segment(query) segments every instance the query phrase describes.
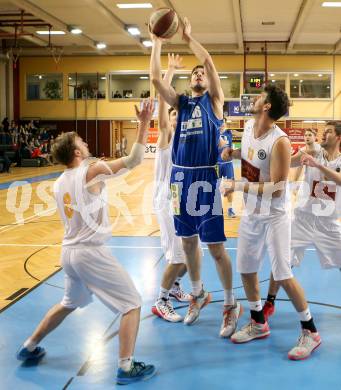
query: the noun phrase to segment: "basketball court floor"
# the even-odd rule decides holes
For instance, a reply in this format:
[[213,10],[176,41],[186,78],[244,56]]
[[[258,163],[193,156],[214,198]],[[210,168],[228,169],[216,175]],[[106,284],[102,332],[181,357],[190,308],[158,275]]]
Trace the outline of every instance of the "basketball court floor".
[[[107,244],[113,253],[129,272],[143,298],[142,317],[135,356],[139,359],[155,363],[159,373],[150,381],[129,385],[134,389],[247,389],[313,389],[340,388],[339,369],[341,358],[341,309],[340,296],[341,274],[339,270],[321,271],[314,248],[308,249],[303,265],[294,272],[303,285],[322,338],[322,346],[306,361],[294,362],[287,359],[287,352],[295,343],[300,331],[297,315],[281,290],[274,315],[270,320],[271,334],[269,338],[238,346],[218,337],[223,296],[212,258],[204,246],[203,279],[207,289],[213,293],[213,302],[202,311],[199,321],[189,328],[181,323],[171,324],[153,316],[150,309],[157,295],[161,276],[165,263],[161,249],[157,223],[152,211],[143,205],[150,204],[151,191],[143,191],[152,175],[152,161],[147,161],[125,177],[114,178],[108,185],[111,196],[110,212],[113,222],[113,236]],[[0,388],[5,390],[14,389],[115,389],[114,381],[118,346],[117,333],[120,318],[114,315],[95,298],[92,304],[71,314],[62,325],[42,342],[48,353],[38,364],[20,363],[15,358],[16,351],[50,307],[61,300],[63,293],[63,272],[59,264],[60,243],[62,238],[62,226],[52,203],[46,204],[39,210],[33,206],[39,197],[39,186],[50,186],[61,171],[61,166],[51,168],[15,169],[11,176],[2,176],[0,186],[1,215],[0,240],[0,273],[1,277],[0,298]],[[246,300],[239,275],[235,271],[238,218],[233,220],[225,218],[225,228],[228,239],[225,245],[231,255],[234,269],[234,288],[237,299]],[[260,274],[262,297],[266,296],[269,272],[269,265],[266,260]],[[7,209],[12,200],[17,208],[26,202],[26,210],[22,213],[25,223]],[[248,303],[244,302],[245,312],[238,324],[246,324],[248,317]],[[179,313],[184,314],[187,306],[174,303]],[[184,288],[189,289],[188,278],[184,276]],[[26,188],[32,188],[31,196]],[[13,184],[16,179],[22,182]]]

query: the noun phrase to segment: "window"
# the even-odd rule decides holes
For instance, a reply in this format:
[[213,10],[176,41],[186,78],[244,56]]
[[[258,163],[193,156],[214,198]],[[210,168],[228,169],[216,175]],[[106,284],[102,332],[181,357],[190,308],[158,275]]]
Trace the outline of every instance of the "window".
[[68,75],[68,79],[69,99],[106,99],[106,80],[107,78],[105,74],[93,73],[86,74],[84,73],[73,73]]
[[63,98],[63,74],[59,73],[53,74],[52,72],[47,74],[31,74],[27,75],[26,81],[27,89],[27,100],[59,100]]
[[293,73],[289,75],[290,77],[290,94],[291,98],[312,99],[331,99],[331,83],[332,75],[329,73]]
[[286,78],[287,74],[281,73],[269,73],[268,76],[268,85],[274,85],[280,88],[285,91],[286,89]]
[[240,89],[241,75],[237,73],[238,74],[228,73],[219,73],[221,84],[224,94],[225,99],[231,98],[232,99],[239,99],[240,95]]
[[137,99],[148,98],[150,95],[150,82],[148,73],[136,73],[116,72],[110,74],[110,100],[119,99]]

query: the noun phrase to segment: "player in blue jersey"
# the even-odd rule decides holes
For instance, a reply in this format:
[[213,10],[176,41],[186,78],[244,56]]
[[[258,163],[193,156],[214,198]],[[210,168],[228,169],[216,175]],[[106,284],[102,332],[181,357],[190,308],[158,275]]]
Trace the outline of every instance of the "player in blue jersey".
[[[232,160],[225,161],[221,155],[223,148],[227,147],[232,149],[233,131],[226,128],[225,119],[224,122],[220,130],[221,130],[220,135],[226,145],[221,149],[218,156],[219,178],[222,178],[234,180],[234,169]],[[232,206],[233,198],[232,192],[227,198],[228,204],[227,215],[231,218],[235,218],[235,213]]]
[[185,17],[183,32],[183,37],[201,64],[192,69],[190,85],[192,96],[178,95],[173,87],[164,82],[161,77],[161,54],[162,40],[152,35],[153,45],[151,59],[151,79],[159,94],[173,107],[178,111],[178,121],[174,136],[172,155],[173,167],[171,177],[171,185],[174,219],[176,234],[182,238],[188,271],[192,286],[192,294],[190,306],[183,322],[188,325],[193,324],[199,317],[200,310],[211,301],[211,294],[204,290],[201,278],[201,253],[198,243],[199,237],[202,242],[207,244],[211,254],[215,260],[217,269],[224,291],[224,301],[223,320],[220,332],[220,337],[229,337],[234,331],[237,325],[237,320],[241,313],[241,306],[234,298],[232,287],[232,269],[230,259],[224,248],[225,237],[223,216],[217,169],[219,149],[224,143],[220,136],[220,128],[223,122],[223,110],[224,96],[221,86],[219,76],[209,53],[191,36],[191,27],[189,21]]

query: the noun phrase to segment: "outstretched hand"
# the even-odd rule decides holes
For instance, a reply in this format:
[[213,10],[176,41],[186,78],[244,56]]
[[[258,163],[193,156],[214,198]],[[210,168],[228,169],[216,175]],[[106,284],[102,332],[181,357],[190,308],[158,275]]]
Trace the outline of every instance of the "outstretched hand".
[[169,52],[168,57],[168,69],[172,69],[177,70],[182,69],[185,67],[182,65],[182,61],[184,59],[177,54],[178,55],[176,55],[172,53],[171,55]]
[[142,104],[142,108],[140,111],[136,104],[134,107],[135,107],[136,116],[139,121],[145,123],[149,123],[152,117],[154,110],[154,99],[151,98],[143,100]]

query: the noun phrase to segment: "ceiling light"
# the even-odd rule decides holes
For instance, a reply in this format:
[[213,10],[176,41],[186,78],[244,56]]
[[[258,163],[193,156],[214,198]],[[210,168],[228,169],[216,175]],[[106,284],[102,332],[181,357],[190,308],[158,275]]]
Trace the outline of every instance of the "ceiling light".
[[322,74],[318,74],[318,77],[322,77],[323,75]]
[[325,123],[325,121],[321,120],[304,120],[303,123]]
[[129,122],[134,123],[138,123],[138,121],[136,120],[132,120]]
[[42,75],[38,75],[38,77],[40,80],[44,77]]
[[300,83],[303,83],[303,80],[300,80]]
[[106,80],[106,78],[107,77],[103,76],[102,75],[101,80]]
[[152,4],[150,3],[120,3],[116,4],[118,8],[123,9],[137,9],[152,8]]
[[223,75],[218,77],[220,77],[220,79],[228,79],[228,76]]
[[332,2],[328,1],[330,2],[324,2],[320,5],[323,7],[341,7],[341,2]]
[[36,31],[37,34],[42,35],[65,35],[65,32],[64,31],[50,30],[52,31],[47,30],[44,30],[40,31]]
[[295,89],[297,89],[297,86],[292,87]]
[[179,79],[188,79],[188,76],[179,76]]
[[129,33],[134,36],[140,35],[141,33],[138,27],[134,26],[127,26],[126,28]]
[[68,77],[69,80],[72,80],[72,77]]
[[272,80],[272,83],[275,83],[276,80]]
[[271,72],[270,77],[274,77],[276,75],[272,73]]
[[142,80],[147,80],[150,78],[147,76],[140,76],[139,78]]
[[153,45],[152,41],[150,40],[142,40],[142,44],[146,47],[152,47]]
[[76,27],[72,27],[70,30],[71,33],[77,35],[82,33],[82,30],[81,29]]
[[96,44],[97,49],[102,49],[106,48],[106,44],[101,42],[97,43]]
[[326,86],[327,89],[330,89],[330,86]]
[[232,123],[232,120],[225,120],[226,123]]
[[296,73],[295,72],[294,77],[298,77],[300,75]]

